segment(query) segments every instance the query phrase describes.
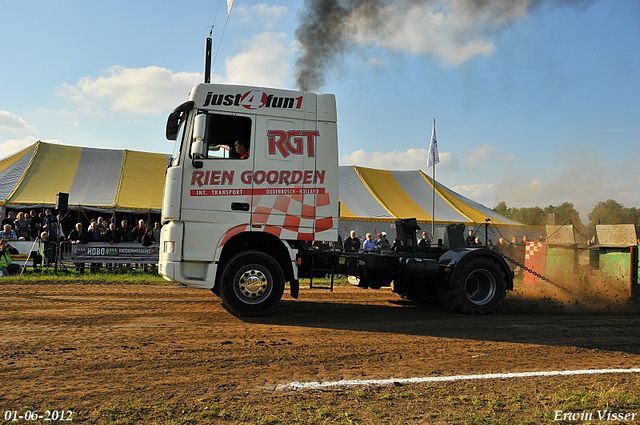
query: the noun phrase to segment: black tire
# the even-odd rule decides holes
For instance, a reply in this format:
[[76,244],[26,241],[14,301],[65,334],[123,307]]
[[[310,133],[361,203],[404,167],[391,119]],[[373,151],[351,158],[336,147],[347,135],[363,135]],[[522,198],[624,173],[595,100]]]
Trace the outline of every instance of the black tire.
[[281,299],[284,291],[284,275],[280,266],[272,257],[259,251],[245,251],[235,255],[227,262],[219,282],[219,293],[226,307],[234,313],[246,316],[257,316],[265,314],[275,306]]
[[494,259],[487,257],[475,257],[463,265],[452,282],[438,286],[436,293],[439,301],[444,308],[453,312],[465,314],[483,314],[494,313],[501,305],[506,293],[506,274]]

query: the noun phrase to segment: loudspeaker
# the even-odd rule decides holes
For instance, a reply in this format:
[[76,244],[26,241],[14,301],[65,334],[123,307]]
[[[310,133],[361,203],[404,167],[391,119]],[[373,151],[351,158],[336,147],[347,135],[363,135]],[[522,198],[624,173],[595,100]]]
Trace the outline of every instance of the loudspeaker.
[[68,208],[68,200],[69,194],[67,193],[58,192],[56,196],[56,208],[59,212],[66,211]]

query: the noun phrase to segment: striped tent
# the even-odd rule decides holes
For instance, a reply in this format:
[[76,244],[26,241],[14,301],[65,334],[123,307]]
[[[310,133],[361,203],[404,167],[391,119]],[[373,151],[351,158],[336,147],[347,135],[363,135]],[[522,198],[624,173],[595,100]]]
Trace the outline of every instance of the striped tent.
[[353,228],[360,237],[369,232],[374,234],[384,231],[395,236],[395,219],[416,218],[420,226],[431,234],[432,222],[436,228],[451,223],[463,223],[470,229],[477,231],[483,241],[488,235],[495,243],[500,236],[508,237],[515,236],[519,238],[526,234],[531,237],[538,236],[540,228],[527,226],[509,219],[478,203],[459,194],[436,182],[435,189],[435,211],[433,215],[433,180],[420,170],[391,171],[354,166],[341,166],[339,168],[340,226],[339,233],[344,236]]
[[[69,209],[101,210],[146,213],[159,213],[162,207],[162,199],[165,171],[170,155],[124,150],[111,150],[50,144],[41,141],[0,161],[0,206],[7,208],[28,208],[40,206],[55,206],[57,192],[69,193]],[[395,234],[395,220],[399,218],[416,218],[423,229],[431,229],[433,184],[432,179],[419,170],[397,171],[374,169],[356,166],[339,166],[340,234],[344,235],[354,228],[360,237],[369,232],[376,233],[382,231]],[[458,194],[437,182],[435,202],[435,225],[439,227],[451,223],[462,223],[476,230],[488,221],[511,235],[537,236],[540,229],[528,227],[499,215],[490,209]]]
[[0,161],[0,205],[11,208],[25,208],[41,206],[55,206],[57,192],[69,193],[69,208],[76,209],[142,212],[159,213],[162,207],[162,198],[164,183],[164,175],[169,155],[149,153],[126,150],[113,150],[68,146],[39,142]]

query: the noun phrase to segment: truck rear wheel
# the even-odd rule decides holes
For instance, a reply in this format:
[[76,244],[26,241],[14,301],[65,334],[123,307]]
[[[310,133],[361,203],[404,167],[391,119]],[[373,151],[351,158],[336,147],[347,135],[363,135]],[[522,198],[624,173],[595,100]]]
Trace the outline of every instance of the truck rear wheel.
[[228,261],[225,267],[220,282],[219,293],[226,307],[234,313],[247,316],[258,316],[266,313],[274,307],[281,299],[284,291],[284,275],[280,266],[273,258],[259,251],[246,251],[237,254]]
[[479,314],[494,313],[501,304],[506,294],[506,277],[504,272],[493,259],[486,257],[476,257],[464,264],[450,284],[443,284],[437,288],[437,296],[442,306],[450,311],[466,314]]

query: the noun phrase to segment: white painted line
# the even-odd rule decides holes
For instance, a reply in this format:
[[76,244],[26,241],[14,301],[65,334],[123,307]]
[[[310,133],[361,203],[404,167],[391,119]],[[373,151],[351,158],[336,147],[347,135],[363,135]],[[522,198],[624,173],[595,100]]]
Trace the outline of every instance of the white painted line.
[[491,379],[502,379],[532,377],[555,376],[585,375],[594,374],[629,373],[640,373],[640,368],[634,368],[630,369],[609,369],[587,370],[547,371],[512,373],[499,373],[476,375],[465,375],[409,378],[399,379],[393,378],[374,380],[342,380],[330,382],[293,382],[276,386],[275,390],[279,391],[312,389],[320,389],[334,387],[345,387],[375,385],[410,384],[436,382],[444,382],[470,380]]

